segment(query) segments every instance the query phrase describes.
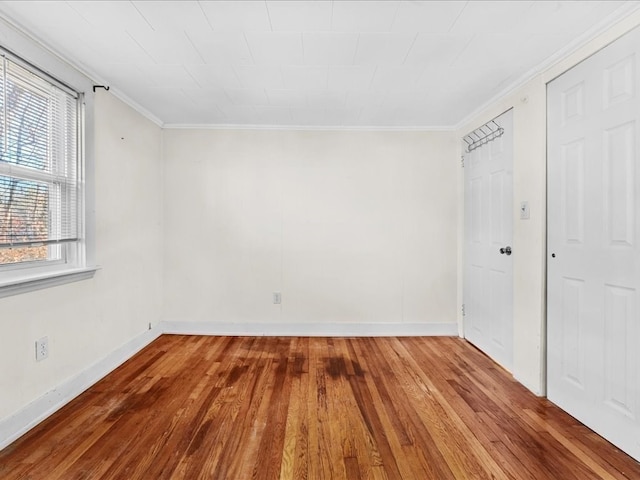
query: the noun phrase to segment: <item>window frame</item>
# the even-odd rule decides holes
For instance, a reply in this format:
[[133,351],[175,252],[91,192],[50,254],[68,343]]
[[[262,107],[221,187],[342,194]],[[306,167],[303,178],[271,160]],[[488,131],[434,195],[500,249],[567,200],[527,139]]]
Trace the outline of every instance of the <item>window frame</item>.
[[[93,146],[93,96],[91,92],[93,83],[87,76],[9,23],[8,34],[0,47],[3,56],[51,83],[64,89],[73,92],[78,95],[77,132],[77,180],[78,240],[69,242],[50,244],[49,248],[60,248],[63,259],[57,259],[6,264],[0,266],[0,298],[12,295],[91,278],[97,269],[94,262],[94,240],[95,220],[93,190],[94,183]],[[5,19],[0,19],[0,23],[6,23]],[[37,65],[30,60],[37,59]]]

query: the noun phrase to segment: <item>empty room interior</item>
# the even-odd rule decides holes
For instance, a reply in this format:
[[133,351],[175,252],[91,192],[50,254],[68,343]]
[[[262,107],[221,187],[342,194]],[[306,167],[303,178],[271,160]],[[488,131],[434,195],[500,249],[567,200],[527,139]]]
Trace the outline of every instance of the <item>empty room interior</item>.
[[59,479],[640,479],[640,1],[354,1],[346,0],[146,1],[54,1],[0,1],[0,479]]

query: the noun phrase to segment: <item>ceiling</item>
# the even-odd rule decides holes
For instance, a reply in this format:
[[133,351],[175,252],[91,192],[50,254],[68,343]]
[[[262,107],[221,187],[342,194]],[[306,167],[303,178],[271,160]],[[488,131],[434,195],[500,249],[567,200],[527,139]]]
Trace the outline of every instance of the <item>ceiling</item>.
[[0,1],[0,12],[100,81],[162,125],[235,125],[418,128],[450,127],[456,125],[487,102],[620,9],[640,2],[606,1],[290,1],[21,1]]

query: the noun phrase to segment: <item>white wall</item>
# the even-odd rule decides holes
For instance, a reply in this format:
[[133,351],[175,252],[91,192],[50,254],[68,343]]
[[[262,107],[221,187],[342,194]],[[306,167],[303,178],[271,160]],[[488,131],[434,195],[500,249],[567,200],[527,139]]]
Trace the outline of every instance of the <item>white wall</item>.
[[[514,107],[514,255],[514,376],[535,393],[545,394],[545,379],[546,266],[546,84],[553,79],[634,27],[640,25],[640,12],[635,12],[617,25],[599,36],[562,61],[549,68],[518,89],[488,107],[458,131],[459,138],[510,108]],[[518,211],[521,200],[530,202],[530,220],[520,220]],[[458,180],[460,186],[463,178],[460,170]]]
[[[293,333],[382,332],[375,325],[392,324],[388,332],[429,332],[429,326],[443,325],[448,333],[456,333],[456,268],[457,210],[455,136],[447,132],[428,133],[225,130],[164,130],[165,190],[165,271],[164,320],[232,325],[251,324],[247,333],[289,332]],[[282,292],[282,305],[273,305],[271,295],[276,291]],[[355,330],[339,329],[344,324],[355,325]]]
[[[145,119],[108,93],[98,92],[95,101],[95,179],[96,261],[101,268],[93,279],[0,299],[0,422],[75,376],[147,330],[149,322],[156,323],[160,317],[161,299],[161,164],[161,129]],[[49,338],[49,358],[41,362],[35,362],[35,340],[44,336]]]

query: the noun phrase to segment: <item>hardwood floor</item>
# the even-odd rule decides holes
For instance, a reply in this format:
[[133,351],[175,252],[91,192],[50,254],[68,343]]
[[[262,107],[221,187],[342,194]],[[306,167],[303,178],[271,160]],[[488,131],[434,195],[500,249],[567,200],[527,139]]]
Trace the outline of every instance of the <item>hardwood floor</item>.
[[26,479],[278,479],[518,479],[640,479],[640,465],[544,399],[536,398],[472,346],[457,338],[248,338],[181,336],[165,335],[33,430],[0,453],[0,479]]

